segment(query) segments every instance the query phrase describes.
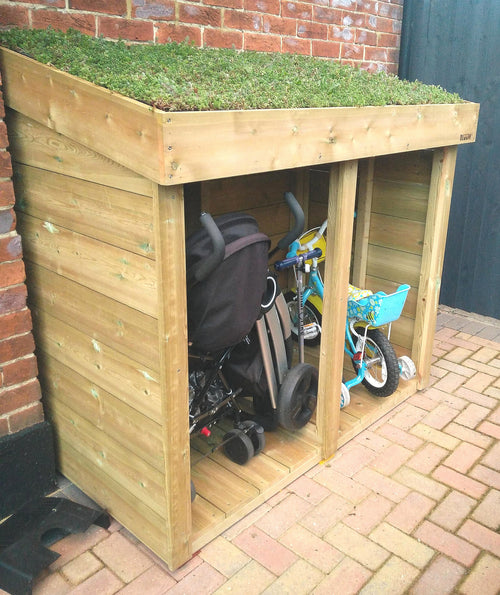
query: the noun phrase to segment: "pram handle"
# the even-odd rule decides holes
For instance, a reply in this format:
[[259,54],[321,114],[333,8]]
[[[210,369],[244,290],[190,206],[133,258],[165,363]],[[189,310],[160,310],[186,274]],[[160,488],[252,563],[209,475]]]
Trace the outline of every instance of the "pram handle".
[[294,218],[294,227],[286,236],[280,239],[277,245],[278,249],[283,250],[287,250],[290,244],[298,238],[302,233],[304,228],[305,218],[303,210],[301,206],[291,192],[285,192],[284,197],[291,212]]
[[314,258],[318,258],[322,255],[322,251],[320,248],[316,248],[311,251],[298,255],[291,257],[289,257],[275,263],[274,264],[275,269],[278,271],[284,270],[293,266],[300,265],[306,261]]
[[200,223],[207,233],[211,241],[213,250],[208,256],[191,267],[188,283],[191,285],[195,283],[200,282],[207,278],[217,267],[223,261],[225,254],[225,241],[218,227],[209,213],[203,212],[200,217]]

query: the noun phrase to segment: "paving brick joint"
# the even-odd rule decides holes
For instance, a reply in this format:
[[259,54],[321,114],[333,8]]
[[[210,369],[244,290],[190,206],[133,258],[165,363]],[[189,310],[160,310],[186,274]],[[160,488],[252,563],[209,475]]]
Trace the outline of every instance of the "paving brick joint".
[[[108,530],[93,527],[83,534],[68,536],[52,546],[62,556],[38,576],[33,591],[34,595],[94,594],[153,595],[232,593],[258,594],[409,593],[413,594],[448,593],[495,595],[500,591],[500,321],[440,306],[437,321],[430,386],[405,401],[341,448],[332,460],[309,471],[199,551],[183,567],[173,572],[114,519]],[[59,488],[64,496],[82,500],[86,497],[62,477]]]

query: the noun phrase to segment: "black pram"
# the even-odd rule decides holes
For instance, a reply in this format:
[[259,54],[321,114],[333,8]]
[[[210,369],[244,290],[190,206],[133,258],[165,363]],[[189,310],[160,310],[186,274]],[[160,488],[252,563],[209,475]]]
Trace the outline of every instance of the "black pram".
[[[300,429],[309,421],[315,408],[317,395],[317,369],[302,362],[291,368],[291,333],[288,309],[274,277],[268,271],[270,241],[267,235],[260,232],[255,218],[245,213],[230,213],[214,219],[205,212],[199,219],[203,227],[187,239],[186,245],[187,295],[189,351],[189,403],[190,433],[210,434],[209,427],[222,418],[232,418],[235,427],[224,436],[221,447],[231,460],[243,465],[265,447],[264,430],[276,429],[278,423],[290,430]],[[291,193],[286,193],[285,198],[295,217],[294,229],[279,242],[277,249],[285,249],[303,230],[303,211]],[[239,394],[253,397],[253,413],[243,412],[235,400]]]

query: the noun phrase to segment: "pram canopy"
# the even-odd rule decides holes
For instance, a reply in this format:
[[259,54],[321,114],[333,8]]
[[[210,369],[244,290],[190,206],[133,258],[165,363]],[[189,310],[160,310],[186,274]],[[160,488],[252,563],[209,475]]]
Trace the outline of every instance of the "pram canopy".
[[[224,258],[206,278],[201,281],[188,284],[187,295],[188,325],[188,338],[195,348],[208,353],[216,352],[239,343],[250,331],[260,314],[262,300],[267,284],[268,254],[270,243],[268,236],[260,232],[255,218],[245,213],[231,213],[213,219],[223,237],[225,245]],[[190,273],[201,260],[208,258],[213,251],[213,242],[206,229],[202,228],[189,237],[186,243],[186,267],[188,280],[192,277]]]

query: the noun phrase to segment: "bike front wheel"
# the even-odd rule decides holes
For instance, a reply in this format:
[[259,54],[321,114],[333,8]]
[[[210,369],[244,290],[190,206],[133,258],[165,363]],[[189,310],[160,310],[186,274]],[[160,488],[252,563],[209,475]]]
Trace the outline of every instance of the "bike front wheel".
[[[399,383],[399,366],[396,354],[387,336],[380,329],[368,329],[364,350],[363,361],[366,366],[366,371],[362,383],[372,395],[380,397],[386,397],[394,393],[398,387]],[[362,338],[357,338],[356,350],[361,352],[362,346]],[[357,373],[358,367],[353,359],[353,367]],[[360,334],[364,335],[364,329],[359,329]]]
[[[316,307],[308,301],[303,305],[303,316],[304,326],[309,325],[316,325],[316,332],[309,332],[307,337],[304,337],[304,344],[307,346],[315,346],[319,344],[321,339],[321,329],[322,316]],[[298,338],[298,309],[297,296],[293,291],[289,291],[284,295],[290,316],[292,335],[296,341]]]

